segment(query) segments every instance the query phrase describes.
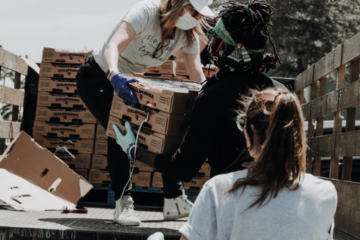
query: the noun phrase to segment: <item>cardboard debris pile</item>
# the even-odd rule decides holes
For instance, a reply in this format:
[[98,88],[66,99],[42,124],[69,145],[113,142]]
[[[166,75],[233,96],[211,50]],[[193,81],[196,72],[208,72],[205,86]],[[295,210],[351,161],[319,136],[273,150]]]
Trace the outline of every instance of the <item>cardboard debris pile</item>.
[[40,211],[53,210],[76,209],[77,202],[89,192],[92,186],[87,180],[70,169],[67,164],[62,161],[49,151],[38,144],[29,136],[22,131],[11,143],[0,159],[0,199],[13,207],[27,211]]

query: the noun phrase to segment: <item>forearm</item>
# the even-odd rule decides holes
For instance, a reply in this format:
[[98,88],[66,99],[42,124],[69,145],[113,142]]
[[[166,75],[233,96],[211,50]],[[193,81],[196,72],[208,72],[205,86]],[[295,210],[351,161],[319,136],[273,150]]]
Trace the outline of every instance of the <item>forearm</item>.
[[[140,161],[140,162],[144,163],[149,166],[155,168],[155,159],[157,154],[153,153],[141,148],[137,148],[136,155],[136,160]],[[134,160],[135,158],[135,149],[133,148],[131,152],[131,155]]]
[[118,62],[119,52],[116,45],[113,44],[109,44],[104,52],[105,62],[106,69],[114,68],[117,71],[114,71],[110,77],[110,79],[111,79],[113,75],[117,74],[119,72],[118,69],[117,64]]

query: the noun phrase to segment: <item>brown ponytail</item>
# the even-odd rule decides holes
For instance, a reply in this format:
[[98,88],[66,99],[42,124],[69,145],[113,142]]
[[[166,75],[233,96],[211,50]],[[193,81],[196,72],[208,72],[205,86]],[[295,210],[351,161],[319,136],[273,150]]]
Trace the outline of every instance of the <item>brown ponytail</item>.
[[307,146],[305,134],[303,127],[303,117],[300,104],[296,96],[289,92],[280,92],[274,89],[267,89],[260,92],[254,92],[251,97],[243,102],[246,110],[246,120],[245,129],[250,138],[252,146],[257,148],[259,156],[248,168],[250,169],[246,178],[237,180],[233,186],[227,193],[231,193],[243,187],[243,192],[247,186],[261,187],[261,191],[257,199],[249,208],[256,206],[261,207],[264,203],[267,204],[272,198],[276,198],[280,190],[286,187],[290,190],[295,190],[300,187],[305,169],[306,150]]

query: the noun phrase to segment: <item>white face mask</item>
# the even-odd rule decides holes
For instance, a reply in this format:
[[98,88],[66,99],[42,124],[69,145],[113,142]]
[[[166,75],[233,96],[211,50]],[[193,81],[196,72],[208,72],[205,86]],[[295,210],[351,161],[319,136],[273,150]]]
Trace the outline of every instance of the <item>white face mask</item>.
[[186,12],[182,17],[181,15],[176,25],[179,29],[185,30],[189,30],[194,28],[199,22],[199,20],[198,20],[192,16],[191,15],[190,13],[185,10]]

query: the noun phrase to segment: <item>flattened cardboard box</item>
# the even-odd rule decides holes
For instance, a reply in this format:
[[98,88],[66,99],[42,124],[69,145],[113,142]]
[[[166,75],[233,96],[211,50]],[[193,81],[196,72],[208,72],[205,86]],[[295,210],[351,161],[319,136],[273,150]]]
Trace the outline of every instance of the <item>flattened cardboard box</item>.
[[45,148],[49,148],[53,153],[57,147],[61,147],[65,146],[70,152],[75,153],[82,153],[89,154],[93,153],[94,149],[94,141],[89,139],[78,139],[56,138],[49,138],[41,136],[36,136],[35,134],[34,138],[38,143],[39,144]]
[[75,95],[57,94],[52,94],[45,92],[38,92],[37,106],[50,107],[71,108],[79,108],[83,109],[87,108],[86,106],[79,96]]
[[191,180],[192,181],[185,183],[187,182],[183,182],[183,189],[196,188],[201,189],[205,183],[207,181],[211,178],[208,177],[198,177],[200,178],[195,178]]
[[110,183],[111,179],[110,178],[110,173],[107,171],[102,170],[98,169],[90,169],[89,174],[88,180],[90,183],[97,184]]
[[107,140],[108,138],[106,134],[106,130],[99,124],[97,124],[96,127],[96,139],[100,139]]
[[181,82],[164,80],[146,79],[139,77],[135,74],[135,79],[140,82],[130,83],[130,86],[133,92],[136,96],[140,104],[144,105],[148,107],[169,113],[180,114],[191,114],[193,104],[198,94],[201,89],[201,85],[194,83],[185,83]]
[[70,168],[75,169],[90,169],[91,165],[91,154],[72,154],[76,157],[74,158],[68,154],[62,154],[56,153],[55,155],[64,162],[69,165]]
[[162,65],[155,67],[149,67],[146,72],[146,73],[151,74],[166,74],[175,75],[176,67],[176,62],[171,60],[166,60]]
[[47,136],[54,137],[75,138],[94,139],[95,135],[95,124],[78,124],[54,123],[50,123],[38,121],[34,121],[33,135]]
[[108,165],[107,156],[105,155],[98,154],[94,154],[92,158],[92,161],[91,168],[96,169],[108,169]]
[[97,154],[106,155],[108,152],[108,141],[106,140],[96,139],[95,144],[95,148],[94,153]]
[[61,210],[65,208],[71,209],[75,209],[77,202],[89,192],[92,187],[85,179],[74,172],[62,161],[49,151],[38,144],[29,136],[22,131],[11,143],[0,159],[0,199],[9,204],[18,208],[28,211]]
[[77,87],[77,85],[75,81],[59,79],[54,79],[50,78],[40,77],[39,82],[38,91],[41,92],[48,92],[65,93],[78,94]]
[[41,63],[40,68],[40,77],[55,78],[57,78],[76,79],[76,76],[80,68],[81,64],[73,65],[61,64],[45,63]]
[[152,183],[152,187],[163,188],[163,183],[162,174],[159,172],[154,172],[153,177]]
[[[138,146],[142,148],[146,149],[151,152],[160,154],[163,153],[173,153],[177,150],[181,143],[182,137],[177,137],[167,136],[157,133],[145,129],[140,131],[139,138],[139,142]],[[116,134],[112,126],[115,125],[124,133],[126,132],[125,125],[124,127],[125,122],[124,120],[118,119],[110,116],[107,132],[107,135],[112,138],[116,139]],[[138,127],[132,124],[133,131],[134,129],[134,134],[137,134],[136,129],[137,131]]]
[[151,185],[151,172],[141,172],[137,173],[134,173],[132,177],[132,182],[134,187],[150,187]]
[[90,52],[85,52],[68,50],[60,49],[48,48],[44,48],[43,52],[42,61],[42,62],[53,63],[60,63],[79,64],[84,63],[87,56],[90,55]]
[[36,120],[40,121],[53,122],[74,123],[84,123],[95,124],[97,121],[90,111],[86,109],[80,110],[82,109],[71,109],[57,108],[41,107],[37,107],[36,112]]
[[73,171],[77,173],[79,175],[86,179],[88,179],[88,174],[89,170],[87,169],[73,169]]
[[[184,136],[191,120],[191,116],[184,114],[180,115],[167,113],[155,110],[147,109],[151,111],[148,121],[143,125],[144,129],[148,129],[155,132],[170,136]],[[147,118],[147,114],[145,111],[126,105],[119,97],[114,97],[110,113],[111,116],[128,121],[135,125],[140,126],[143,121]]]

